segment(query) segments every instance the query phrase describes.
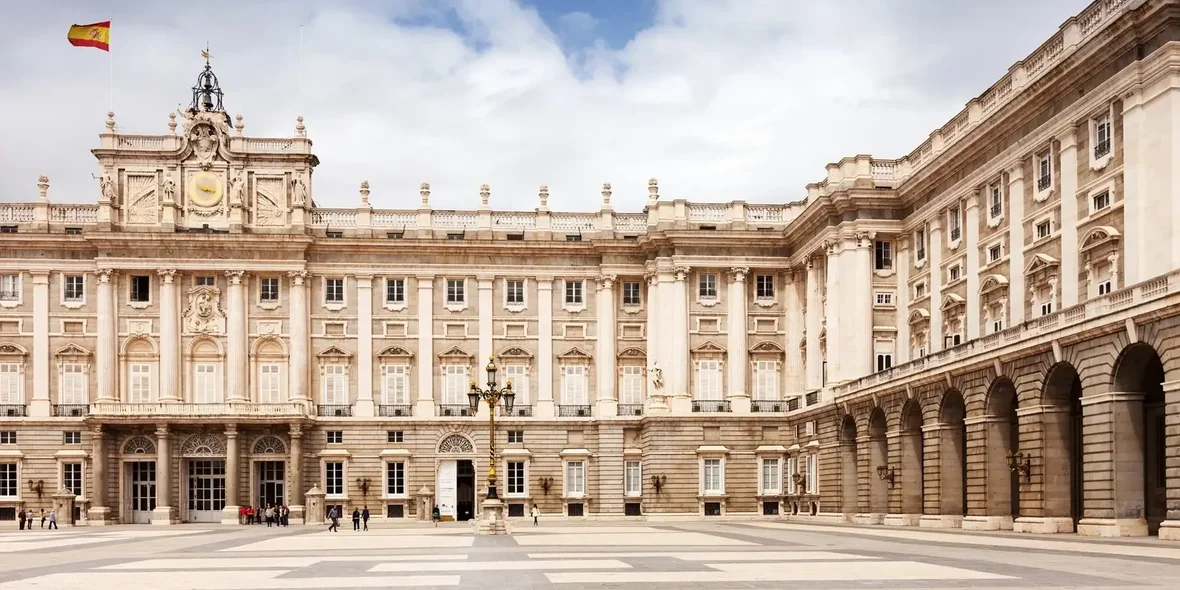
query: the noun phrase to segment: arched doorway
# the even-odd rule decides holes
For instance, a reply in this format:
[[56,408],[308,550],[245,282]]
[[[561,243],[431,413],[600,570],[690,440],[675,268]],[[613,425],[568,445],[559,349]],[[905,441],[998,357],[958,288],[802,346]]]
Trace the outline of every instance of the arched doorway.
[[453,433],[445,436],[441,439],[437,449],[438,455],[436,469],[437,474],[435,503],[439,508],[443,520],[469,520],[474,517],[476,511],[475,476],[474,462],[475,450],[472,440],[463,434]]
[[989,528],[1012,529],[1014,520],[1020,516],[1020,487],[1022,474],[1017,470],[1010,469],[1008,457],[1020,452],[1019,423],[1017,414],[1018,400],[1016,389],[1012,381],[1005,377],[998,377],[992,384],[987,395],[986,418],[987,463],[986,468],[986,514]]
[[1082,387],[1078,373],[1071,364],[1062,362],[1051,367],[1046,376],[1043,396],[1044,404],[1053,410],[1044,414],[1042,420],[1045,439],[1044,460],[1044,510],[1046,519],[1068,519],[1068,526],[1056,526],[1059,532],[1073,531],[1084,516],[1084,491]]
[[916,520],[923,511],[923,494],[924,480],[923,461],[922,416],[919,404],[914,400],[909,400],[903,407],[901,416],[900,451],[900,465],[895,477],[896,484],[901,486],[901,512]]
[[888,444],[886,436],[886,421],[884,412],[881,408],[877,408],[870,414],[869,425],[869,453],[868,478],[870,483],[869,488],[869,510],[874,519],[889,512],[889,485],[885,478],[879,474],[878,468],[889,469],[888,460]]
[[[1156,535],[1166,514],[1165,429],[1164,395],[1162,385],[1165,376],[1162,362],[1153,347],[1143,343],[1135,343],[1125,348],[1115,365],[1111,392],[1122,398],[1115,400],[1113,410],[1115,445],[1114,463],[1116,471],[1113,475],[1116,519],[1141,519],[1145,521],[1147,534]],[[1118,445],[1117,442],[1128,439],[1131,444]]]
[[842,499],[842,512],[849,518],[859,512],[858,497],[857,444],[857,428],[855,420],[852,416],[846,415],[843,422],[841,437],[841,477]]
[[965,403],[960,391],[950,390],[943,395],[939,411],[939,440],[940,476],[939,515],[945,517],[942,524],[949,526],[960,526],[963,518],[967,513],[967,463],[966,444]]

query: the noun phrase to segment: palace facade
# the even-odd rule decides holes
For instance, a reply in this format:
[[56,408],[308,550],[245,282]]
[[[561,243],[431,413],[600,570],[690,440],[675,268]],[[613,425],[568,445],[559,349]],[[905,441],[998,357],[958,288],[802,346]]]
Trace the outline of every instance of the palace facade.
[[45,176],[32,203],[0,203],[0,519],[65,500],[87,524],[236,521],[239,505],[288,504],[299,521],[307,503],[367,507],[386,518],[424,518],[436,503],[447,517],[466,520],[478,512],[489,466],[488,407],[471,412],[466,393],[492,356],[517,393],[512,411],[498,410],[496,439],[500,494],[516,517],[535,504],[546,514],[586,518],[737,515],[901,525],[1180,538],[1180,77],[1180,1],[1097,0],[910,154],[897,160],[844,157],[800,201],[779,205],[689,202],[662,194],[653,178],[643,212],[615,212],[607,184],[597,213],[550,212],[542,186],[536,211],[496,211],[489,186],[481,186],[477,210],[435,210],[424,182],[417,210],[377,209],[364,182],[355,208],[319,208],[311,175],[318,162],[300,117],[291,138],[248,137],[242,116],[229,117],[209,66],[200,75],[190,108],[169,115],[166,134],[138,136],[117,131],[112,113],[100,138],[97,205],[53,204]]

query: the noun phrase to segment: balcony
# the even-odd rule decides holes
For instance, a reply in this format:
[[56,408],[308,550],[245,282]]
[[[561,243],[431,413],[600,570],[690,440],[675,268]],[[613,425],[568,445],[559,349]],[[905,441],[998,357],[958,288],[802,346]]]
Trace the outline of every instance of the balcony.
[[643,416],[643,404],[620,404],[617,406],[618,410],[618,416]]
[[730,412],[730,402],[727,400],[693,400],[692,405],[692,412],[711,413],[726,413]]
[[787,407],[788,411],[796,411],[800,409],[800,405],[801,397],[794,397],[787,401]]
[[467,404],[444,404],[439,406],[439,416],[456,417],[463,417],[472,415],[470,408]]
[[54,417],[83,417],[89,414],[89,404],[57,404],[52,407]]
[[1045,175],[1038,178],[1037,186],[1038,191],[1044,191],[1049,189],[1051,184],[1052,179],[1049,175]]
[[814,405],[818,403],[818,391],[807,392],[805,398],[805,405],[810,406]]
[[751,411],[757,413],[774,413],[786,411],[787,407],[786,402],[779,400],[753,400],[751,403]]
[[407,404],[395,404],[391,405],[378,405],[378,416],[383,417],[407,417],[412,416],[412,406]]
[[1096,143],[1094,149],[1094,158],[1099,159],[1109,155],[1111,150],[1111,143],[1109,138],[1108,138]]
[[341,405],[336,404],[332,405],[317,405],[317,415],[323,417],[348,417],[352,416],[352,407],[349,405]]
[[501,411],[501,415],[507,417],[531,417],[533,414],[533,409],[531,405],[514,405],[512,412],[508,413]]
[[245,416],[272,417],[295,417],[305,415],[303,404],[296,402],[266,404],[246,402],[235,402],[203,404],[176,402],[133,403],[104,402],[90,404],[89,413],[94,416],[111,417],[139,417],[146,418],[169,417]]
[[558,413],[559,417],[591,417],[591,405],[558,405]]
[[0,417],[22,417],[26,416],[26,406],[22,404],[5,404],[0,406]]

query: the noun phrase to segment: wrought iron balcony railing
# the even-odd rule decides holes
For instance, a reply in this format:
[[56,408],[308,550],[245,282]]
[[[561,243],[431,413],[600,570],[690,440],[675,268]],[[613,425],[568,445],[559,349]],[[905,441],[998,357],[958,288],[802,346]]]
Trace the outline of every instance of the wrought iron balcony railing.
[[643,404],[618,404],[618,416],[643,416]]
[[352,407],[349,405],[325,404],[317,405],[317,414],[322,417],[347,417],[352,416]]
[[26,416],[26,406],[22,404],[5,404],[0,406],[0,417],[22,417]]
[[786,411],[787,407],[786,401],[778,400],[753,400],[751,403],[751,411],[758,413],[770,413]]
[[89,404],[57,404],[53,406],[53,415],[57,417],[83,417],[89,414]]
[[439,415],[451,417],[468,416],[472,415],[469,406],[466,404],[443,404],[439,406]]
[[590,405],[560,405],[558,408],[558,415],[561,417],[590,417],[592,412]]
[[692,400],[692,412],[713,413],[719,413],[730,412],[730,402],[727,400]]
[[412,406],[407,404],[394,404],[390,405],[378,405],[378,415],[382,417],[407,417],[412,416]]

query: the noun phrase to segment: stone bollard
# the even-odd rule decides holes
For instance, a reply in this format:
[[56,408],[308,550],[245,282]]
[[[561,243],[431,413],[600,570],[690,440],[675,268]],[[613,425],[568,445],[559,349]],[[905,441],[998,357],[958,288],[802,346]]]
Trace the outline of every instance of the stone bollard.
[[314,485],[305,495],[306,500],[305,505],[304,524],[313,525],[321,525],[325,523],[325,512],[324,503],[325,493],[319,489],[317,485]]
[[74,526],[75,524],[73,517],[76,495],[71,491],[67,489],[62,489],[52,495],[53,501],[53,512],[55,513],[58,526]]

